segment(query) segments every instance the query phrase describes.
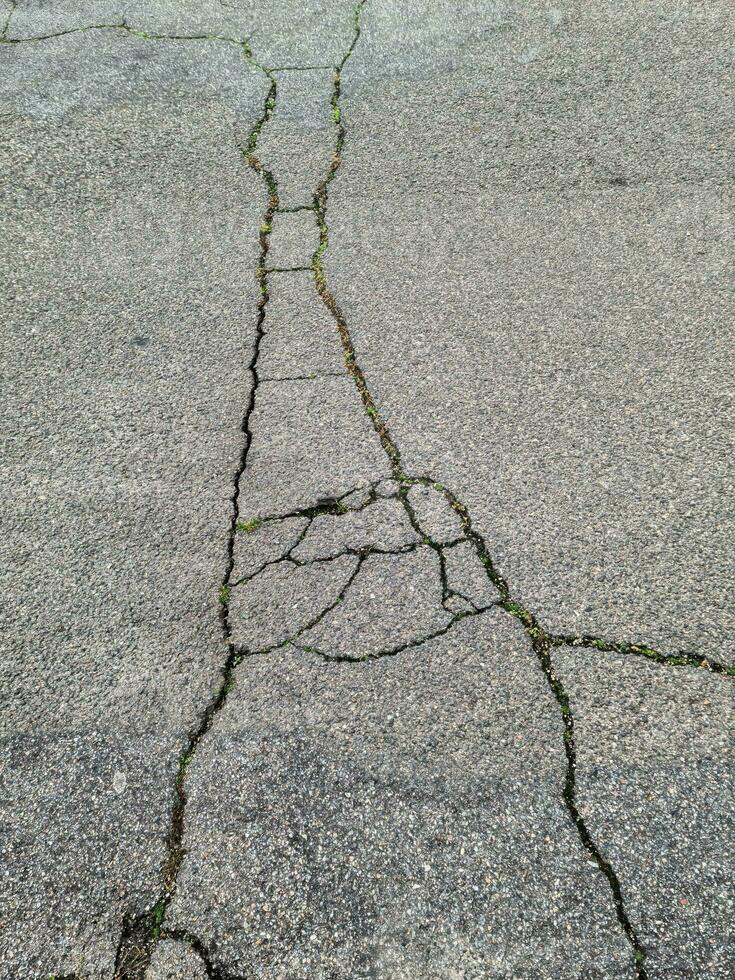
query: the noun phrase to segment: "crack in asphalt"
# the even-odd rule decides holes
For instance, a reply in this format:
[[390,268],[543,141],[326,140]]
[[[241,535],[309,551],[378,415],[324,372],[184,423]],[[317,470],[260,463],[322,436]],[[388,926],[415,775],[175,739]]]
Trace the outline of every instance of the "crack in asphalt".
[[301,645],[292,641],[292,645],[304,652],[316,655],[329,663],[363,663],[395,656],[407,650],[414,649],[432,640],[445,635],[459,622],[465,619],[475,617],[501,605],[497,602],[482,607],[462,611],[453,615],[447,624],[421,637],[403,643],[394,647],[376,651],[357,656],[330,654],[321,648],[310,645]]
[[278,206],[278,190],[275,178],[261,163],[255,153],[260,132],[271,117],[276,105],[277,82],[271,71],[256,63],[246,44],[241,44],[246,61],[265,73],[270,82],[262,112],[252,127],[246,145],[239,147],[245,162],[263,178],[267,191],[267,201],[260,227],[260,254],[256,274],[260,294],[257,303],[256,329],[252,355],[248,368],[252,383],[248,402],[241,422],[242,444],[241,454],[233,479],[230,527],[227,540],[227,560],[220,588],[221,606],[219,617],[228,654],[220,671],[220,683],[205,708],[180,757],[167,845],[167,856],[163,870],[163,887],[158,899],[151,909],[125,924],[115,965],[115,980],[142,980],[149,965],[153,950],[160,936],[168,907],[174,895],[179,871],[185,854],[183,843],[184,817],[187,801],[185,784],[187,772],[199,744],[211,727],[215,717],[224,705],[234,682],[234,671],[243,656],[232,641],[230,620],[229,599],[234,562],[234,546],[239,518],[240,482],[246,467],[252,440],[250,423],[259,384],[258,363],[261,341],[264,335],[264,322],[269,296],[266,263],[273,216]]
[[[333,158],[309,208],[279,208],[277,181],[273,173],[262,165],[255,153],[260,132],[273,114],[277,98],[276,71],[309,70],[314,66],[268,68],[256,62],[245,39],[214,34],[170,35],[139,31],[125,22],[87,25],[31,38],[8,38],[8,33],[17,2],[8,0],[8,12],[0,34],[0,44],[36,43],[76,33],[116,29],[146,40],[214,41],[239,45],[247,62],[264,73],[270,83],[262,113],[255,122],[245,147],[239,147],[247,164],[263,178],[268,193],[261,227],[257,277],[260,289],[254,347],[248,368],[253,383],[241,426],[243,445],[231,496],[231,522],[227,542],[227,561],[220,589],[222,598],[220,617],[228,654],[220,670],[221,681],[202,713],[180,757],[164,867],[162,891],[152,909],[124,924],[115,964],[116,980],[142,980],[157,942],[165,937],[187,943],[201,959],[208,977],[218,980],[239,979],[214,965],[210,952],[192,932],[166,926],[165,919],[185,853],[183,843],[187,772],[196,751],[223,706],[234,683],[235,669],[245,656],[260,655],[289,644],[333,663],[352,663],[393,656],[447,633],[456,623],[498,606],[521,623],[558,707],[562,723],[564,750],[567,762],[563,799],[581,842],[607,880],[619,923],[632,949],[635,977],[647,980],[646,952],[627,913],[618,876],[591,834],[579,810],[576,794],[576,744],[573,712],[568,697],[552,661],[551,650],[562,645],[642,657],[659,666],[700,668],[732,678],[735,671],[711,658],[691,653],[665,654],[643,644],[612,641],[586,634],[577,636],[549,633],[525,605],[513,598],[509,585],[494,565],[484,538],[473,526],[466,506],[450,491],[427,476],[411,477],[404,472],[400,452],[375,402],[357,358],[348,323],[328,286],[322,258],[330,245],[327,220],[328,188],[340,168],[346,133],[340,106],[342,70],[359,42],[361,14],[367,0],[359,0],[354,10],[354,36],[335,72],[331,108],[336,134]],[[281,643],[258,651],[247,651],[234,645],[230,621],[230,592],[233,582],[235,536],[238,529],[240,485],[253,439],[250,422],[259,385],[258,362],[269,295],[268,275],[280,271],[266,267],[272,218],[278,211],[314,210],[319,230],[319,244],[310,265],[317,291],[334,320],[341,342],[346,366],[400,488],[396,495],[423,541],[413,547],[429,546],[439,555],[443,602],[456,593],[448,586],[443,548],[469,540],[499,597],[495,603],[456,613],[447,625],[428,636],[358,658],[339,656],[295,642],[302,633],[316,625],[346,595],[369,553],[398,554],[404,552],[355,549],[356,566],[336,600],[320,612],[314,620]],[[465,537],[441,546],[423,532],[408,499],[408,490],[415,485],[428,486],[441,493],[459,518]],[[377,500],[373,485],[370,499],[361,507],[345,509],[339,501],[355,491],[288,514],[263,518],[263,522],[306,516],[310,520],[297,542],[286,553],[239,582],[253,578],[269,565],[292,559],[290,552],[302,541],[316,515],[354,513]]]
[[[631,947],[636,980],[649,980],[645,965],[646,952],[625,908],[620,882],[615,871],[593,838],[579,810],[576,795],[576,750],[574,721],[567,694],[553,664],[550,653],[553,645],[548,633],[542,628],[532,613],[513,599],[507,583],[495,567],[484,539],[473,527],[467,509],[458,498],[443,487],[442,492],[459,517],[466,535],[473,544],[491,582],[498,592],[502,608],[520,621],[527,635],[550,690],[558,705],[562,721],[564,750],[567,762],[563,799],[580,841],[608,882],[618,920]],[[434,481],[427,478],[422,481],[411,480],[403,469],[400,451],[378,409],[356,356],[356,352],[346,319],[328,286],[322,258],[330,244],[327,220],[328,189],[341,165],[345,131],[340,104],[342,68],[352,53],[360,35],[360,16],[365,0],[360,0],[356,9],[356,29],[353,43],[335,74],[334,90],[331,102],[333,119],[337,131],[333,161],[325,178],[315,193],[314,206],[320,233],[319,246],[313,257],[315,287],[333,317],[342,343],[346,366],[352,377],[364,407],[389,461],[394,477],[402,486],[402,499],[410,516],[410,506],[407,500],[408,486],[417,481],[435,487]]]

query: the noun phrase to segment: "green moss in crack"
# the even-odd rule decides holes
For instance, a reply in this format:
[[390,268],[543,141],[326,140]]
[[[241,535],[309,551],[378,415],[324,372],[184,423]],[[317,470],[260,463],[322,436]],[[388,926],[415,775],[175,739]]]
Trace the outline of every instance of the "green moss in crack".
[[226,605],[228,603],[231,596],[231,588],[227,585],[223,584],[219,590],[218,597],[219,601],[222,605]]
[[152,912],[152,925],[151,934],[154,939],[158,939],[160,935],[166,908],[166,899],[161,896],[154,906]]
[[259,529],[262,526],[263,522],[258,516],[244,521],[237,521],[235,527],[237,532],[246,533],[252,533]]

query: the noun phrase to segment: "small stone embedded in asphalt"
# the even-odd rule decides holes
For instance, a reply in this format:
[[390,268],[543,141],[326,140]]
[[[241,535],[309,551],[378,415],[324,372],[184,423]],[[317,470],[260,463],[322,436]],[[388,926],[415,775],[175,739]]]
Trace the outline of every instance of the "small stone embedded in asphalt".
[[113,776],[112,785],[115,793],[120,794],[124,792],[127,786],[127,777],[124,772],[116,771]]
[[315,69],[310,71],[282,71],[275,73],[277,84],[276,106],[268,126],[264,128],[258,143],[258,158],[266,169],[277,176],[279,203],[281,208],[312,207],[318,187],[328,171],[334,154],[336,137],[330,103],[334,87],[334,69]]

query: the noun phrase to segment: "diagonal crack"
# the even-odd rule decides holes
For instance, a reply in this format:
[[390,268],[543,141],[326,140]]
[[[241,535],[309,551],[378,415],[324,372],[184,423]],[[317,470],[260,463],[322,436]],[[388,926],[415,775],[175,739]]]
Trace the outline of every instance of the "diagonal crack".
[[501,604],[496,602],[479,608],[464,610],[453,615],[447,624],[421,637],[406,642],[399,645],[359,656],[352,656],[331,654],[315,646],[291,643],[302,651],[316,655],[331,663],[348,663],[352,664],[382,659],[395,656],[407,650],[414,649],[432,640],[445,635],[458,623],[465,619],[480,615]]
[[85,33],[101,30],[123,30],[132,36],[148,40],[195,40],[218,41],[248,47],[249,38],[237,38],[212,33],[192,34],[166,34],[144,31],[128,24],[124,19],[118,22],[83,25],[64,29],[44,35],[19,38],[11,38],[7,36],[12,15],[15,11],[17,4],[12,0],[12,7],[6,19],[3,29],[0,33],[0,42],[13,45],[42,42],[78,33]]

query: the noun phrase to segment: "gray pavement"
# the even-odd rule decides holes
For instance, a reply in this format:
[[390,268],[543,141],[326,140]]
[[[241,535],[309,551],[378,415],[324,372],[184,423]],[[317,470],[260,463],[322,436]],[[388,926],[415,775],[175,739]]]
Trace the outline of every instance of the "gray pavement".
[[729,3],[668,0],[646,5],[566,2],[168,2],[0,0],[0,53],[3,425],[3,699],[0,768],[0,977],[89,980],[529,978],[730,978],[735,972],[733,873],[733,276],[732,127],[726,126],[735,20]]

